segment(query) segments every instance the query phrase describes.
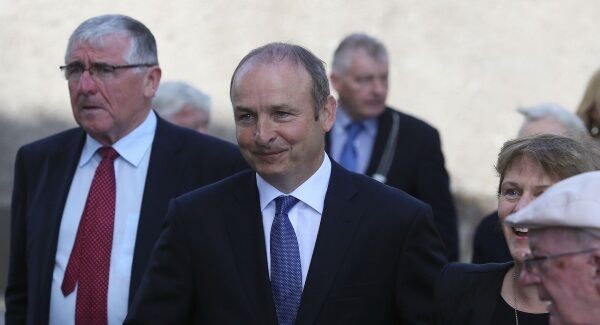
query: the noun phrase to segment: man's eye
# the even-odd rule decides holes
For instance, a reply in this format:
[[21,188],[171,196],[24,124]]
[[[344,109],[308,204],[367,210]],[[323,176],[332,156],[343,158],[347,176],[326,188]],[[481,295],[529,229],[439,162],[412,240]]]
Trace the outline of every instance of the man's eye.
[[237,120],[240,121],[248,121],[252,119],[253,115],[248,113],[244,113],[246,114],[241,114],[237,115]]
[[80,74],[83,72],[84,68],[82,65],[68,65],[65,72],[67,76],[75,75],[76,74]]
[[114,68],[111,66],[103,64],[96,64],[92,66],[93,73],[101,75],[105,75],[114,72]]
[[287,117],[291,115],[289,112],[283,111],[276,111],[274,114],[275,117],[278,118],[283,118]]

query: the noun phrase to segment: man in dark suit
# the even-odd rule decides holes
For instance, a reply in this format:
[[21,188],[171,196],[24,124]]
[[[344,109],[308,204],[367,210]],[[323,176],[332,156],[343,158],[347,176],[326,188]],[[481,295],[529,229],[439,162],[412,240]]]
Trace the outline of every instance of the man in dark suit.
[[274,43],[255,49],[243,58],[232,76],[231,97],[236,124],[237,138],[242,154],[255,172],[247,171],[174,199],[169,209],[167,226],[156,246],[150,265],[124,324],[430,324],[432,320],[432,290],[434,279],[445,262],[443,247],[433,224],[430,207],[401,191],[381,184],[365,176],[349,172],[330,160],[324,151],[324,135],[335,122],[336,100],[331,96],[323,63],[306,49],[296,45]]
[[342,41],[335,52],[332,64],[331,83],[339,95],[338,106],[338,117],[331,131],[327,135],[327,151],[332,158],[351,171],[366,174],[383,183],[401,189],[432,206],[435,223],[446,246],[450,262],[457,260],[459,247],[456,216],[438,133],[436,129],[421,120],[386,106],[386,101],[388,90],[388,54],[383,44],[373,37],[363,34],[351,34]]
[[214,182],[232,174],[246,166],[237,148],[223,141],[175,126],[159,118],[151,109],[151,102],[161,77],[154,36],[143,24],[127,16],[108,15],[91,18],[82,23],[70,37],[63,70],[68,83],[74,117],[80,127],[63,132],[24,146],[19,151],[16,159],[12,211],[10,265],[6,295],[6,324],[121,324],[147,265],[153,247],[161,231],[169,200],[195,188]]

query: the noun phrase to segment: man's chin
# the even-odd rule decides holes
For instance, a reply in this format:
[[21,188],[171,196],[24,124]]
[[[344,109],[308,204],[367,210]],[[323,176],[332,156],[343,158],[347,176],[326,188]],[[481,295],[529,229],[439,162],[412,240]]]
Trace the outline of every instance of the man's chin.
[[285,169],[279,166],[267,165],[261,164],[255,165],[255,171],[262,177],[267,180],[270,179],[276,179],[281,178],[284,174],[285,176]]
[[376,106],[367,106],[362,110],[362,114],[361,114],[363,119],[377,118],[378,117],[384,112],[385,108],[385,106],[378,105]]

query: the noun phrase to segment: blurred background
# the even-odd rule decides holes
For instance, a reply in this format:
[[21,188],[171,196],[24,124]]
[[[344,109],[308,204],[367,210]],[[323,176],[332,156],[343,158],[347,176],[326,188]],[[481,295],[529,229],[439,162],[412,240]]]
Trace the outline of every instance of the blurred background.
[[378,38],[387,46],[390,57],[390,89],[388,104],[425,120],[439,129],[458,211],[463,260],[469,260],[473,227],[480,218],[495,209],[496,176],[492,167],[502,142],[515,136],[522,120],[515,107],[553,101],[573,111],[581,98],[587,81],[600,63],[600,2],[593,0],[564,1],[558,0],[537,0],[471,1],[431,0],[363,1],[354,0],[302,1],[269,0],[255,1],[230,0],[226,1],[80,1],[0,0],[0,64],[0,225],[0,288],[5,287],[13,165],[16,150],[23,144],[74,125],[70,109],[67,85],[57,67],[63,63],[68,36],[80,22],[92,16],[108,13],[120,13],[132,16],[147,25],[156,37],[164,81],[181,80],[201,89],[212,97],[213,109],[210,133],[234,141],[233,118],[228,96],[229,78],[240,59],[250,50],[267,42],[282,41],[297,43],[310,49],[327,63],[331,61],[333,51],[341,39],[351,32],[362,31]]

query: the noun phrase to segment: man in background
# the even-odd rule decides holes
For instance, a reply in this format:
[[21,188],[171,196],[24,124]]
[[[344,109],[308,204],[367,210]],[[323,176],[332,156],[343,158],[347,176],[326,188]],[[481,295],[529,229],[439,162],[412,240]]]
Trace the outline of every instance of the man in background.
[[194,188],[217,181],[243,168],[244,164],[237,148],[220,140],[170,124],[159,117],[151,110],[151,102],[159,85],[161,75],[154,36],[146,26],[132,18],[120,15],[104,15],[91,18],[80,24],[70,37],[62,70],[67,81],[73,114],[79,127],[59,133],[24,146],[18,152],[15,165],[15,176],[12,200],[10,260],[6,299],[6,324],[115,325],[123,322],[130,302],[139,284],[153,247],[161,231],[169,200]]
[[184,82],[169,81],[161,83],[155,97],[152,102],[152,107],[161,117],[174,124],[195,130],[202,133],[206,133],[210,122],[211,106],[211,98],[200,90]]
[[456,261],[458,257],[458,242],[457,223],[454,205],[450,190],[449,178],[445,167],[438,131],[423,121],[386,106],[388,90],[389,60],[387,50],[379,40],[365,34],[351,34],[340,43],[334,54],[330,79],[339,96],[338,101],[338,116],[332,131],[328,133],[328,151],[333,158],[348,170],[368,175],[381,182],[400,189],[430,205],[433,210],[435,223],[445,245],[450,261]]
[[555,184],[525,208],[508,217],[506,222],[517,227],[527,227],[529,242],[532,254],[524,260],[520,280],[524,285],[536,285],[540,299],[547,302],[551,324],[598,324],[600,317],[600,197],[597,192],[600,187],[600,172],[594,171],[571,177]]

